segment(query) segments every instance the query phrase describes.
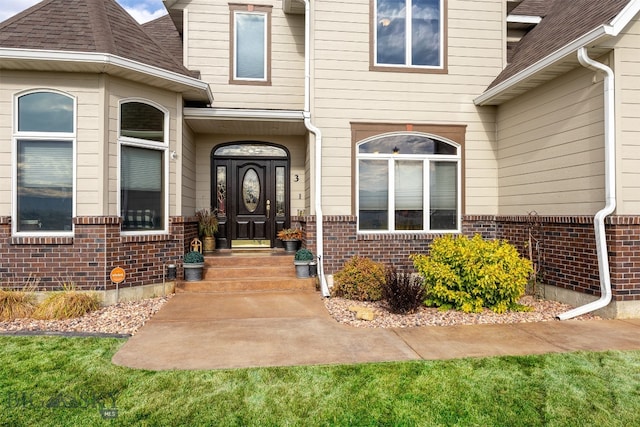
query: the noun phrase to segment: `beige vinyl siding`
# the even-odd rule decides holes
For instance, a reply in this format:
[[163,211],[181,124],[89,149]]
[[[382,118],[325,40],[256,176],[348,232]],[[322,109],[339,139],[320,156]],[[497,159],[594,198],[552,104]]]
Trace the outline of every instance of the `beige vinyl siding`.
[[77,155],[75,207],[77,215],[101,215],[104,203],[100,189],[104,186],[104,160],[102,154],[104,130],[103,114],[104,108],[104,99],[101,79],[98,75],[84,74],[74,74],[72,79],[67,73],[47,73],[23,71],[10,71],[2,70],[0,77],[2,83],[0,91],[0,137],[6,142],[0,149],[2,174],[0,180],[0,215],[11,215],[11,206],[13,199],[11,194],[13,170],[12,137],[15,108],[14,100],[17,93],[36,89],[60,91],[76,98],[76,151]]
[[618,183],[617,181],[618,194],[617,213],[623,215],[640,215],[640,20],[635,19],[616,45],[615,63],[616,71],[616,97],[619,101],[616,113],[618,127],[617,135]]
[[196,157],[195,134],[187,124],[183,124],[183,128],[181,153],[179,150],[179,155],[177,160],[182,169],[182,210],[181,215],[190,215],[196,212]]
[[229,2],[215,2],[200,0],[179,2],[175,7],[185,7],[184,13],[186,25],[184,35],[188,68],[201,71],[201,78],[211,84],[215,95],[213,106],[222,108],[283,109],[302,110],[304,102],[304,15],[284,15],[281,2],[270,0],[257,3],[261,6],[273,6],[271,18],[271,86],[244,84],[229,84],[230,76],[229,62],[230,48],[229,19]]
[[[11,71],[4,70],[0,70],[0,111],[0,141],[5,141],[0,146],[0,216],[11,216],[12,212],[12,143],[14,99],[14,93],[22,87],[15,84],[16,73]],[[11,84],[6,84],[11,81]]]
[[[118,180],[118,148],[119,102],[124,99],[137,99],[158,104],[168,111],[169,119],[169,145],[167,156],[170,156],[171,151],[177,151],[176,140],[176,119],[177,115],[176,102],[176,93],[163,90],[137,83],[115,78],[111,78],[109,84],[109,184],[109,198],[110,202],[109,215],[120,215],[117,208],[119,191],[117,184]],[[169,200],[176,201],[176,166],[171,164],[176,161],[169,159]],[[175,207],[169,206],[169,215],[176,211]]]
[[601,76],[594,84],[592,71],[581,67],[500,106],[498,111],[499,159],[500,215],[525,215],[533,211],[541,215],[592,215],[604,206],[604,186],[603,85]]
[[472,100],[483,92],[503,66],[504,47],[502,39],[504,11],[504,0],[470,1],[448,0],[448,72],[444,74],[369,71],[370,36],[369,32],[370,2],[366,0],[347,0],[339,3],[325,2],[311,3],[315,10],[315,27],[312,57],[312,115],[314,122],[323,132],[323,213],[327,215],[352,214],[352,147],[350,129],[350,122],[417,124],[454,124],[467,126],[465,160],[466,171],[465,212],[469,214],[496,214],[498,199],[494,107],[475,107]]
[[[306,190],[305,185],[306,180],[305,169],[306,145],[304,136],[278,136],[266,137],[258,135],[201,135],[197,136],[195,157],[196,179],[196,208],[200,209],[211,205],[211,179],[213,172],[211,172],[211,157],[214,149],[221,144],[236,141],[256,141],[276,144],[286,147],[290,155],[290,178],[291,212],[294,216],[300,210],[305,209]],[[298,181],[294,181],[294,176],[298,174]]]

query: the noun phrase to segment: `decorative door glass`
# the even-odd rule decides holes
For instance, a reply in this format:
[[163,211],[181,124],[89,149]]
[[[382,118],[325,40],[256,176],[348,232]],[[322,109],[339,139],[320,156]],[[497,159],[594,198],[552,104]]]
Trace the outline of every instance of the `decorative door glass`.
[[218,166],[216,172],[217,180],[216,191],[217,203],[218,215],[222,216],[226,216],[227,195],[226,170],[226,166]]
[[276,216],[285,216],[285,167],[276,167]]
[[258,175],[254,169],[249,169],[245,174],[243,179],[242,186],[242,194],[243,200],[245,207],[249,212],[254,213],[258,205],[260,196],[260,184],[259,180]]

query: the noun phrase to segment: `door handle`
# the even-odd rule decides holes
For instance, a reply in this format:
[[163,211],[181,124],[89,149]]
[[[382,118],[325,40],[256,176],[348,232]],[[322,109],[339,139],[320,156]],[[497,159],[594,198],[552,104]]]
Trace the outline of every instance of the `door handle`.
[[271,203],[269,199],[266,202],[266,215],[267,219],[269,218],[270,214]]

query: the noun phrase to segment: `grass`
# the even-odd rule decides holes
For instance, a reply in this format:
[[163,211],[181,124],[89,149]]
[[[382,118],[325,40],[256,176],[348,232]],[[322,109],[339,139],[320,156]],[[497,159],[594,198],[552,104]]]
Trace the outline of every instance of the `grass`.
[[[116,339],[46,337],[0,337],[0,425],[23,426],[82,426],[86,425],[187,426],[213,425],[264,426],[300,425],[307,426],[387,426],[621,426],[640,425],[640,351],[541,355],[535,356],[347,365],[200,371],[168,371],[158,372],[130,369],[111,365],[110,358],[125,341]],[[117,419],[103,419],[99,408],[117,409]]]

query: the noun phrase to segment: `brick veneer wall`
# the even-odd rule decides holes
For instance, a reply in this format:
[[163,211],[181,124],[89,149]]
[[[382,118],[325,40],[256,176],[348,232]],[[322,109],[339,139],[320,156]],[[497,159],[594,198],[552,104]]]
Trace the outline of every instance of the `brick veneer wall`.
[[[467,235],[480,234],[484,237],[504,239],[515,245],[522,255],[533,258],[538,271],[538,277],[545,284],[586,294],[600,296],[600,287],[593,218],[585,216],[476,216],[468,215],[463,218],[463,233]],[[401,271],[413,271],[409,255],[415,253],[427,253],[431,242],[439,234],[357,234],[356,216],[326,216],[323,220],[324,244],[324,272],[331,275],[341,269],[345,261],[355,255],[365,256],[388,265],[393,265]],[[613,299],[620,301],[640,300],[640,216],[614,216],[607,218],[606,229],[612,285]],[[316,244],[316,224],[313,216],[291,218],[305,229],[305,240],[303,244],[314,251]]]
[[126,273],[125,281],[120,284],[120,288],[162,283],[165,264],[172,263],[181,264],[181,259],[191,240],[197,233],[197,224],[195,218],[171,217],[169,235],[127,236],[120,233],[120,218],[113,216],[74,218],[74,237],[11,237],[11,219],[7,217],[0,217],[0,286],[22,286],[30,277],[39,281],[39,290],[58,290],[63,282],[73,282],[78,289],[111,290],[117,287],[111,281],[109,276],[113,267],[123,267]]

